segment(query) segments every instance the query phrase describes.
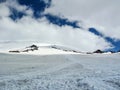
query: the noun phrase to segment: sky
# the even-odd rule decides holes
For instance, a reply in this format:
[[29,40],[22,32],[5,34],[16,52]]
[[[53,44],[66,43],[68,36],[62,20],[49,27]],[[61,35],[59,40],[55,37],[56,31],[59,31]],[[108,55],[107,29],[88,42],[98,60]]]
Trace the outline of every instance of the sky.
[[66,0],[0,0],[0,40],[2,41],[11,40],[9,41],[25,40],[29,41],[30,40],[36,40],[40,42],[41,43],[48,43],[64,45],[82,51],[94,51],[98,49],[100,49],[106,51],[116,51],[120,50],[120,13],[119,9],[120,7],[119,5],[120,1],[118,0]]

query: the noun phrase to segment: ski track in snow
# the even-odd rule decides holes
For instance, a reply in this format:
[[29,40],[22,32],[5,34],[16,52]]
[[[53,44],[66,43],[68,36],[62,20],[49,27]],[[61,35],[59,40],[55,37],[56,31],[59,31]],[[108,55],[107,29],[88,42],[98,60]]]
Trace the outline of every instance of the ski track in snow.
[[46,55],[42,56],[30,55],[18,55],[4,54],[0,54],[0,80],[0,90],[120,90],[120,69],[119,71],[120,65],[120,54],[106,55],[101,55],[97,54],[91,55],[72,54],[68,55]]

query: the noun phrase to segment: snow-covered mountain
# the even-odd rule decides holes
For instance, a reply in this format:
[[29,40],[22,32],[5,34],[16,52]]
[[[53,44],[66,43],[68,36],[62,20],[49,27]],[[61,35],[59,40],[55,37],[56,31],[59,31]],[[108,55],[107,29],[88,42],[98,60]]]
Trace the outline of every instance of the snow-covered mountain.
[[40,45],[42,46],[36,45],[33,44],[33,45],[23,48],[19,49],[21,48],[17,49],[9,50],[9,54],[25,54],[40,55],[47,55],[52,54],[50,55],[59,54],[70,54],[81,53],[78,51],[74,50],[70,48],[64,47],[66,46],[52,45],[46,45],[48,46],[44,45]]

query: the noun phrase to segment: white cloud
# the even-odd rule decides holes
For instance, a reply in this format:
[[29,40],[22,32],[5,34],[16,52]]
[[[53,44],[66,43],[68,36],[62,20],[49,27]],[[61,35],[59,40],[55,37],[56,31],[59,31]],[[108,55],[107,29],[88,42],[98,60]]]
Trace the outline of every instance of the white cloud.
[[[73,29],[72,27],[66,26],[62,27],[56,26],[52,24],[49,24],[47,20],[45,18],[36,20],[30,16],[24,16],[23,18],[16,22],[12,21],[10,18],[6,17],[4,17],[0,18],[0,40],[38,40],[39,42],[46,43],[50,43],[66,45],[67,46],[78,49],[81,51],[93,51],[97,49],[105,49],[110,47],[110,44],[108,43],[103,39],[99,37],[98,37],[91,33],[86,30],[78,29]],[[7,5],[4,5],[3,9],[4,9],[6,13],[9,10],[4,8],[8,8]],[[3,16],[7,16],[10,14],[8,13],[4,14],[6,15],[0,15]],[[1,11],[1,7],[0,9]]]
[[7,8],[6,3],[2,3],[1,5],[0,3],[0,16],[1,18],[9,15],[10,12],[8,6]]
[[52,43],[66,45],[70,47],[72,47],[78,49],[82,51],[91,51],[101,48],[99,49],[104,49],[110,46],[109,45],[109,44],[105,42],[102,38],[98,37],[87,31],[82,30],[78,29],[74,30],[73,28],[69,27],[63,27],[61,28],[53,25],[46,22],[42,22],[38,21],[35,20],[30,17],[24,17],[24,18],[20,20],[20,21],[16,23],[11,20],[12,19],[5,18],[0,21],[0,26],[1,30],[0,37],[1,40],[37,40],[43,43]]
[[[120,22],[120,9],[119,11],[120,5],[119,6],[120,0],[58,0],[60,1],[56,0],[53,0],[53,6],[49,9],[45,11],[48,12],[56,14],[61,14],[72,19],[75,19],[79,21],[83,20],[82,21],[88,26],[86,27],[95,26],[93,27],[97,26],[98,30],[102,32],[105,36],[108,36],[113,38],[120,39],[120,24],[119,26]],[[103,29],[103,30],[100,28],[98,27],[102,27]]]

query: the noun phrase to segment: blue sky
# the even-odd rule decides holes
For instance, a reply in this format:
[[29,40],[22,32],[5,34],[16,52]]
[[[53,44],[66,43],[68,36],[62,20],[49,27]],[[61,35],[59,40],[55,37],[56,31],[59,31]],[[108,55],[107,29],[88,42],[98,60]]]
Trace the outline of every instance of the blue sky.
[[[43,13],[45,10],[46,9],[50,7],[51,5],[51,0],[48,0],[47,4],[46,2],[43,1],[45,0],[34,0],[36,1],[30,0],[18,0],[18,3],[21,5],[25,5],[29,8],[27,9],[31,8],[33,11],[33,17],[36,19],[46,17],[49,22],[56,25],[61,26],[67,25],[72,27],[75,28],[80,28],[80,26],[76,24],[78,24],[78,21],[74,20],[75,21],[69,21],[69,19],[67,18],[60,17],[55,15],[49,14],[51,13],[43,14]],[[26,14],[24,12],[18,11],[14,8],[10,7],[11,12],[12,12],[10,16],[9,17],[15,21],[15,20],[20,19],[24,16],[26,16]]]
[[102,33],[98,31],[94,28],[89,28],[89,31],[95,34],[96,35],[101,37],[105,39],[105,40],[113,45],[113,48],[111,49],[104,50],[107,51],[115,51],[115,52],[120,50],[120,39],[116,40],[113,38],[109,37],[105,37]]
[[[81,48],[81,50],[84,50],[88,45],[88,48],[92,48],[89,50],[101,49],[107,51],[116,51],[120,50],[120,39],[118,31],[119,33],[119,29],[118,22],[117,25],[114,19],[111,19],[108,23],[108,20],[104,21],[104,17],[106,17],[109,13],[113,13],[116,9],[117,4],[118,2],[109,1],[109,3],[108,3],[104,1],[96,1],[94,0],[86,2],[86,0],[85,1],[81,0],[75,0],[66,1],[62,0],[57,2],[54,0],[13,0],[15,1],[10,0],[6,1],[7,0],[0,0],[1,8],[2,8],[6,12],[0,15],[1,22],[2,24],[2,19],[7,25],[7,23],[11,23],[14,27],[7,26],[13,29],[18,33],[19,31],[21,34],[21,38],[14,34],[17,34],[13,33],[14,31],[10,32],[12,31],[6,29],[6,26],[2,25],[0,27],[2,32],[7,34],[1,34],[1,38],[6,40],[11,38],[10,37],[9,35],[13,34],[14,38],[13,36],[11,39],[16,38],[16,40],[20,38],[21,39],[26,39],[26,37],[30,39],[29,37],[38,38],[43,41],[45,40],[45,42],[48,41],[59,43],[60,43],[77,48]],[[65,29],[67,30],[63,32],[59,31],[54,31],[55,37],[52,32],[52,34],[51,35],[52,30],[49,34],[48,32],[50,31],[41,32],[41,30],[36,31],[32,31],[32,29],[38,27],[42,22],[45,23],[45,29],[47,26],[49,30],[49,28],[52,24],[52,29],[58,29],[63,31]],[[25,29],[29,28],[34,34],[30,36],[28,36],[28,32],[24,31],[16,30],[17,27],[22,28],[24,27],[19,22],[23,22],[28,25],[29,20],[32,21],[31,23],[36,25],[30,28],[31,27],[24,28]],[[66,37],[67,34],[69,40],[65,39],[67,40],[65,40],[61,38]],[[104,5],[102,6],[96,6],[98,3]],[[90,39],[93,42],[90,47]],[[72,5],[77,5],[72,8],[71,9]],[[42,35],[39,35],[37,32],[41,33]],[[49,40],[49,37],[54,37],[51,39]],[[42,36],[43,34],[42,33],[47,33],[43,36]],[[86,4],[86,7],[84,7],[84,4]],[[63,3],[68,3],[67,5]],[[99,10],[101,12],[96,12]],[[114,28],[115,29],[117,30],[115,32]],[[0,10],[2,13],[2,9]],[[100,19],[99,15],[101,15]],[[7,36],[4,35],[8,34]],[[104,2],[104,4],[101,3]],[[44,39],[44,40],[41,39],[45,38]],[[55,38],[57,39],[53,39],[53,38]],[[110,8],[108,7],[111,6]]]

